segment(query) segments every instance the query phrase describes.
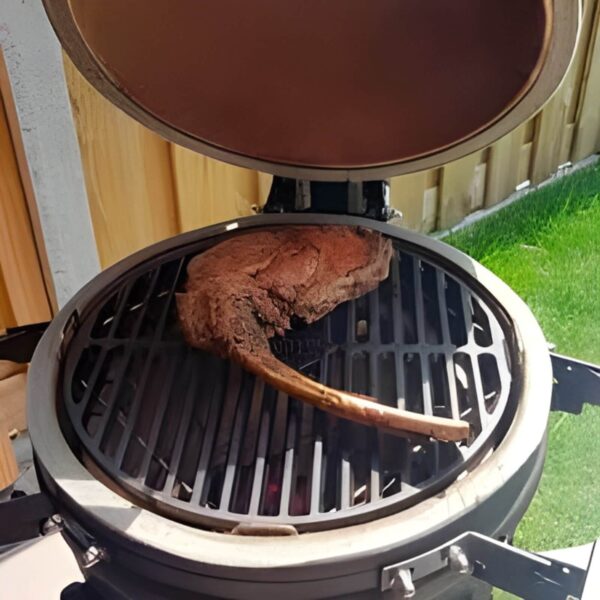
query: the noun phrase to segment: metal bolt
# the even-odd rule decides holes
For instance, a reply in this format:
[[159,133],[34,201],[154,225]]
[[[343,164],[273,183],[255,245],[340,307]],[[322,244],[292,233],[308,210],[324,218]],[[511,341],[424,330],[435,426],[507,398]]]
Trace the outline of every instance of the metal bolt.
[[63,522],[62,518],[60,514],[54,514],[43,523],[42,528],[42,534],[45,535],[61,530],[63,526]]
[[394,225],[401,226],[403,223],[404,217],[402,212],[394,208],[388,208],[386,218],[387,222]]
[[105,550],[96,546],[92,545],[87,548],[82,557],[81,566],[82,568],[87,569],[95,565],[101,560],[108,558]]
[[459,545],[452,545],[449,549],[448,559],[450,568],[454,571],[463,574],[470,574],[472,570],[469,560],[463,549]]
[[10,500],[13,492],[13,485],[10,485],[5,488],[1,490],[0,491],[0,502],[6,502]]
[[409,569],[399,568],[390,583],[392,588],[399,591],[402,598],[406,599],[413,598],[416,592],[414,584],[412,580],[412,574]]

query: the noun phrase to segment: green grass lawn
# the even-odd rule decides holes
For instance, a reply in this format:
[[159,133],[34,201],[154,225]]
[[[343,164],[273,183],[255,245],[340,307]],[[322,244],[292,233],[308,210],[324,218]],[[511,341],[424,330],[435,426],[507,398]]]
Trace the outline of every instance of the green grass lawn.
[[[510,285],[528,304],[537,318],[548,341],[555,343],[557,352],[600,364],[600,164],[575,173],[532,193],[526,198],[469,227],[444,239],[482,263]],[[600,407],[586,406],[582,415],[550,414],[548,455],[540,487],[516,535],[515,544],[526,549],[542,550],[586,543],[600,537]]]

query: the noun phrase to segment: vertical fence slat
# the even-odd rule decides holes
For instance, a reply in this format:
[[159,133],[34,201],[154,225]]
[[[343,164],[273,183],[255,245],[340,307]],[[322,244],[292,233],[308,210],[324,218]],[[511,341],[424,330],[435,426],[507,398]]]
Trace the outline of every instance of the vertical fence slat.
[[486,165],[484,161],[486,151],[479,151],[444,166],[441,181],[438,220],[438,228],[443,229],[449,228],[457,223],[466,215],[478,209],[483,205],[484,195]]
[[269,192],[271,188],[272,180],[272,175],[266,173],[258,172],[257,174],[258,178],[257,182],[258,194],[258,200],[260,205],[263,206],[266,202]]
[[504,137],[490,147],[489,159],[487,165],[487,177],[484,203],[486,207],[494,205],[508,197],[522,180],[519,180],[520,172],[519,166],[521,155],[521,150],[524,142],[526,125],[522,125]]
[[[600,112],[599,108],[600,100],[600,2],[596,1],[591,32],[587,45],[588,56],[583,77],[580,88],[579,101],[571,157],[572,161],[580,160],[600,149]],[[589,6],[590,12],[593,7]]]
[[425,229],[425,223],[426,219],[424,198],[426,189],[427,177],[428,171],[422,171],[416,173],[392,178],[390,184],[390,203],[392,207],[401,211],[403,215],[403,225],[411,229],[422,231]]
[[2,316],[0,320],[5,326],[25,324],[49,320],[51,312],[27,207],[10,132],[2,98],[0,96],[0,271],[4,280],[3,293],[4,300],[0,300]]
[[0,264],[0,336],[8,327],[12,327],[16,325],[16,321],[12,310],[12,306],[8,295]]
[[45,242],[32,180],[25,149],[20,129],[20,124],[14,99],[9,76],[2,48],[0,48],[0,100],[4,105],[8,128],[11,134],[13,148],[29,216],[34,240],[51,311],[53,313],[58,310],[58,303],[51,269],[45,246]]
[[533,157],[533,162],[531,170],[531,179],[533,183],[539,183],[545,179],[570,158],[570,150],[572,143],[573,128],[569,126],[575,112],[573,107],[577,104],[578,96],[577,91],[581,86],[595,10],[595,2],[587,1],[584,6],[579,42],[571,65],[561,85],[539,116],[534,140]]
[[86,82],[66,56],[65,69],[81,151],[91,212],[101,263],[106,266],[135,251],[156,241],[178,233],[175,196],[168,143],[120,111]]
[[252,215],[261,203],[259,195],[260,178],[256,172],[224,163],[201,155],[171,143],[171,156],[175,186],[180,230],[185,231],[244,216]]

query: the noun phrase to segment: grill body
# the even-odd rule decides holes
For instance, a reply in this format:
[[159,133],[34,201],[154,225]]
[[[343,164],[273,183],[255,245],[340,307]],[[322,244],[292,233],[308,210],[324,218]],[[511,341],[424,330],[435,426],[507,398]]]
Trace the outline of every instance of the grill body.
[[[138,585],[157,595],[199,593],[209,597],[243,598],[284,595],[294,598],[377,596],[381,568],[425,551],[468,529],[491,535],[510,537],[536,488],[543,462],[552,380],[545,340],[528,309],[504,284],[472,260],[439,242],[383,224],[345,216],[269,215],[192,232],[148,248],[113,267],[86,286],[59,314],[38,346],[33,362],[29,390],[30,431],[42,484],[60,507],[66,522],[65,535],[78,554],[91,542],[105,548],[109,558],[86,570],[89,578],[101,587],[113,585],[133,598]],[[275,340],[273,348],[285,358],[299,357],[287,345],[299,344],[301,366],[335,384],[366,392],[385,384],[386,378],[364,374],[391,371],[376,365],[386,353],[403,362],[405,376],[411,359],[421,363],[419,381],[423,411],[430,392],[430,410],[452,410],[450,368],[445,385],[434,382],[436,353],[452,364],[458,347],[482,369],[478,356],[493,347],[496,358],[504,356],[505,363],[497,368],[499,385],[477,437],[469,447],[445,451],[421,440],[398,441],[397,455],[412,459],[426,447],[420,470],[397,465],[401,486],[386,498],[383,492],[390,469],[374,469],[374,460],[389,460],[381,450],[381,435],[340,424],[333,511],[323,509],[328,494],[300,509],[285,501],[285,473],[293,474],[297,486],[301,450],[287,472],[285,462],[302,439],[302,407],[289,400],[262,403],[271,406],[256,419],[255,454],[259,459],[261,422],[269,418],[270,446],[280,449],[275,453],[266,452],[257,510],[235,511],[236,469],[231,469],[231,456],[244,457],[245,437],[236,433],[240,414],[250,416],[258,384],[227,366],[221,403],[222,415],[228,398],[238,398],[237,411],[228,425],[228,451],[218,453],[217,470],[201,469],[202,448],[193,464],[218,486],[217,507],[201,500],[210,497],[211,485],[190,486],[189,497],[198,496],[195,505],[173,493],[177,472],[150,468],[160,443],[155,417],[126,425],[131,412],[108,411],[97,398],[111,398],[95,392],[89,372],[81,389],[71,386],[93,345],[105,353],[119,346],[106,331],[118,332],[117,310],[106,311],[115,292],[167,263],[174,272],[164,298],[175,292],[183,264],[180,259],[232,230],[257,227],[315,223],[364,225],[393,237],[400,259],[392,270],[391,297],[397,280],[403,298],[401,270],[394,279],[396,265],[411,264],[409,290],[428,281],[428,265],[434,265],[431,294],[448,299],[444,281],[461,281],[474,299],[457,303],[461,308],[480,306],[489,319],[477,339],[461,345],[451,343],[461,328],[439,325],[440,342],[427,349],[423,341],[437,332],[428,330],[427,301],[415,313],[416,340],[410,340],[404,314],[401,339],[396,339],[382,326],[386,294],[341,308],[315,330],[301,333],[296,341]],[[176,384],[177,365],[191,373],[199,357],[179,353],[176,336],[169,338],[167,326],[151,329],[173,350],[158,388]],[[300,535],[238,536],[218,530],[231,530],[235,523],[293,525]],[[104,461],[101,443],[92,444],[103,421],[119,423],[119,414],[126,419],[119,427],[130,434],[113,444],[113,461]],[[278,514],[265,499],[266,472],[279,460]],[[450,577],[422,584],[421,597],[435,596],[443,586],[457,583]],[[312,462],[308,477],[322,478],[314,464],[320,435],[309,436]],[[166,413],[173,394],[157,394],[152,413]],[[361,466],[347,453],[361,438],[365,444]],[[124,469],[129,445],[140,446],[134,469]],[[135,353],[143,343],[127,334],[124,352]],[[287,425],[277,435],[278,409],[288,407]],[[321,428],[321,442],[331,439],[336,426],[328,423]],[[430,482],[431,460],[441,456],[436,477]],[[220,431],[206,426],[213,448]],[[341,361],[337,368],[323,368],[323,361]],[[366,341],[359,320],[370,323]],[[448,402],[435,402],[438,389]],[[158,311],[155,318],[167,320],[167,312]],[[85,395],[91,408],[85,421]],[[99,367],[95,378],[109,378]],[[226,393],[229,386],[239,386],[238,393]],[[487,326],[491,339],[482,340]],[[211,404],[205,404],[209,423]],[[345,328],[344,340],[335,338]],[[421,288],[417,299],[429,293]]]

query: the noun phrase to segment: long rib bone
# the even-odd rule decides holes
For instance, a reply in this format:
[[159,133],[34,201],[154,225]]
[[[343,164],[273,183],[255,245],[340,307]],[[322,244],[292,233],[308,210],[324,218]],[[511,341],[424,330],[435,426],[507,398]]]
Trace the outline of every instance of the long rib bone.
[[243,234],[220,243],[192,259],[189,265],[185,294],[177,294],[177,306],[181,327],[188,344],[236,361],[277,389],[340,417],[402,433],[410,432],[450,441],[466,439],[470,435],[468,422],[410,412],[380,404],[373,398],[330,388],[310,379],[278,360],[271,352],[267,339],[290,328],[292,316],[311,324],[328,313],[341,303],[358,297],[376,288],[388,275],[392,249],[391,242],[379,234],[369,230],[343,226],[305,226]]

